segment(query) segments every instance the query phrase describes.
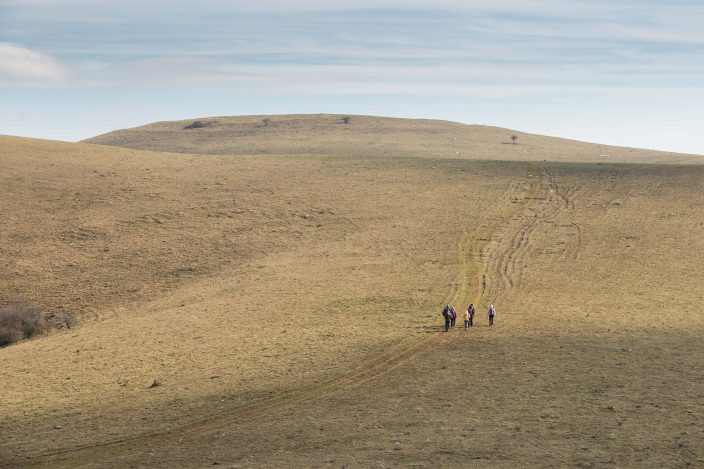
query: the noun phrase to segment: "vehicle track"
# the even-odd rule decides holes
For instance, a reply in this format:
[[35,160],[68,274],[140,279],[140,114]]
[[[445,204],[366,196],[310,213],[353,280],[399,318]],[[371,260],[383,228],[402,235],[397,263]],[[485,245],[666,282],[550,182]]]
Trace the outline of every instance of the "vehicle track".
[[546,175],[543,168],[531,168],[529,172],[530,185],[519,201],[513,200],[522,207],[512,216],[503,220],[504,230],[494,230],[495,237],[489,244],[484,254],[488,272],[485,296],[494,302],[514,286],[515,282],[519,281],[520,271],[517,266],[522,255],[529,245],[531,234],[545,214],[547,205],[553,201],[549,196],[549,186],[546,181]]
[[[561,184],[550,165],[544,164],[531,170],[531,185],[524,197],[522,209],[512,217],[505,220],[506,228],[494,231],[496,237],[489,244],[485,253],[488,276],[485,296],[495,302],[521,281],[531,250],[534,246],[533,235],[536,229],[543,224],[557,225],[560,218],[567,212],[575,213],[575,198],[586,188],[605,188],[613,176],[613,171],[608,171],[590,174],[580,178],[572,184]],[[557,254],[559,259],[576,259],[581,249],[582,237],[581,227],[571,219],[568,224],[562,223],[559,228],[569,228],[572,241],[568,243]]]

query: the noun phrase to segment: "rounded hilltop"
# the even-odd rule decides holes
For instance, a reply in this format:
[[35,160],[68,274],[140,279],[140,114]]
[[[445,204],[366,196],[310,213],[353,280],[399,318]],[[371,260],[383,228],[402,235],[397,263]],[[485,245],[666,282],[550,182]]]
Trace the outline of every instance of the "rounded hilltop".
[[528,161],[599,162],[667,162],[674,163],[693,162],[695,156],[589,143],[525,133],[503,128],[480,125],[468,125],[449,121],[349,115],[315,114],[311,115],[268,115],[211,117],[153,123],[133,128],[118,130],[87,139],[86,143],[124,147],[141,150],[224,155],[321,155],[351,157],[368,156]]

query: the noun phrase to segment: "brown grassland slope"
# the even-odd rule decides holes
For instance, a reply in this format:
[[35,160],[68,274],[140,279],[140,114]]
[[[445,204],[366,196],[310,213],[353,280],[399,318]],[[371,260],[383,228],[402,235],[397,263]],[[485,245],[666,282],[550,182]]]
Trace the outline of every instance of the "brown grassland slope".
[[[629,162],[567,162],[570,142],[553,140],[558,147],[542,151],[553,139],[521,135],[516,145],[499,143],[496,151],[528,151],[537,161],[492,161],[464,155],[376,153],[364,145],[283,155],[282,149],[309,148],[285,135],[261,152],[206,155],[147,152],[134,149],[0,137],[0,303],[29,299],[47,311],[70,311],[81,319],[78,327],[0,349],[0,467],[206,467],[460,467],[553,466],[683,467],[704,465],[704,357],[701,277],[704,263],[704,168],[691,157],[630,150]],[[464,308],[470,300],[478,304],[477,328],[440,333],[440,308],[447,301]],[[496,326],[488,328],[484,311],[490,301],[498,306]],[[603,147],[577,144],[576,155],[598,154]]]

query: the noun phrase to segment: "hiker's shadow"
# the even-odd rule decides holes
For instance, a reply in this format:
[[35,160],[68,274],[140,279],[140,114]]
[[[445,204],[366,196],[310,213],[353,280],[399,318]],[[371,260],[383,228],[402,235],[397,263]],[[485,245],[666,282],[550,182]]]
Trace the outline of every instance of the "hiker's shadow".
[[[422,326],[418,328],[419,332],[422,333],[432,334],[435,333],[445,333],[444,325],[437,326],[431,325],[425,325],[427,326]],[[472,329],[481,328],[485,328],[492,327],[487,324],[475,324],[468,329],[467,332],[471,331]],[[464,326],[455,326],[454,328],[450,328],[449,331],[458,330],[464,330]]]
[[422,326],[418,328],[420,333],[439,333],[444,332],[444,326],[439,326],[425,325],[427,326]]

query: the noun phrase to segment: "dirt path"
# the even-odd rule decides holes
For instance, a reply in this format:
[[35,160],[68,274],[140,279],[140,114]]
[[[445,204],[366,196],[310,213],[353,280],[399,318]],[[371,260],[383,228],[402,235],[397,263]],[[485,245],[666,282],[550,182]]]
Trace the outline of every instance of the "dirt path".
[[[490,302],[498,302],[516,283],[520,282],[526,264],[529,251],[532,246],[531,235],[540,224],[554,220],[560,212],[570,208],[572,194],[580,190],[581,186],[573,187],[563,193],[557,184],[557,180],[548,166],[543,165],[539,167],[531,167],[528,173],[529,181],[529,189],[522,200],[517,199],[511,200],[515,204],[519,204],[521,208],[509,217],[497,221],[504,226],[493,229],[494,235],[483,254],[487,273],[484,299]],[[579,246],[573,246],[572,251],[577,252]]]
[[[583,184],[565,189],[558,184],[558,179],[547,166],[528,164],[526,183],[519,181],[510,186],[504,194],[506,210],[501,216],[482,220],[473,220],[475,231],[466,230],[456,246],[460,269],[452,289],[444,300],[461,306],[471,301],[477,305],[489,300],[497,301],[504,297],[514,285],[520,282],[526,256],[532,246],[531,235],[540,224],[553,219],[561,212],[573,208],[572,197],[583,188]],[[365,363],[348,374],[314,386],[289,390],[248,404],[230,409],[217,417],[193,422],[181,427],[158,433],[140,434],[95,446],[74,448],[43,454],[32,464],[55,467],[74,467],[79,465],[106,463],[120,456],[191,436],[210,432],[236,423],[256,420],[263,416],[357,386],[400,366],[436,342],[448,339],[444,334],[429,333],[403,343],[396,348],[373,361]],[[565,256],[576,256],[579,249],[579,236]]]

